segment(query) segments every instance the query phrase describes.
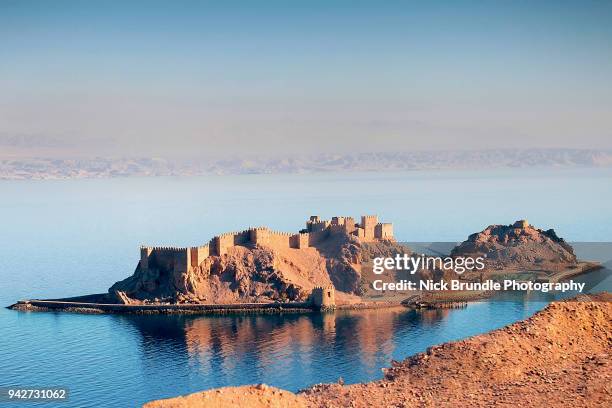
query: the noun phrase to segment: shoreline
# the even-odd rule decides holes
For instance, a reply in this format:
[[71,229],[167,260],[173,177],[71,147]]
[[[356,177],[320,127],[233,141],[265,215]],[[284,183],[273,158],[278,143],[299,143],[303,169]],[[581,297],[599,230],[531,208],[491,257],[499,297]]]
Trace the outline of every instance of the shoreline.
[[569,300],[553,302],[530,317],[486,333],[429,347],[426,351],[409,356],[403,361],[391,361],[391,367],[383,369],[384,375],[381,380],[346,385],[340,380],[336,383],[316,384],[295,393],[263,384],[216,388],[173,398],[156,400],[143,404],[144,408],[175,408],[241,406],[260,408],[272,406],[293,406],[307,408],[332,407],[407,406],[540,406],[561,407],[608,406],[612,398],[612,391],[609,386],[612,376],[610,353],[612,329],[612,294],[604,292],[596,295],[581,295]]
[[138,305],[69,301],[65,299],[43,300],[33,299],[31,300],[21,300],[7,308],[12,310],[25,311],[54,311],[91,314],[212,314],[237,313],[269,313],[292,312],[315,312],[314,305],[304,302],[280,303],[282,302],[258,303],[220,304],[152,304]]
[[[435,292],[420,292],[408,295],[403,299],[385,300],[381,299],[373,300],[364,299],[360,302],[352,303],[342,303],[327,307],[320,308],[309,302],[278,302],[215,304],[195,304],[191,303],[171,304],[135,304],[105,303],[106,294],[97,294],[55,299],[32,299],[20,300],[6,308],[12,310],[42,312],[60,312],[90,314],[200,314],[259,313],[301,313],[324,312],[332,310],[356,310],[388,308],[401,306],[410,309],[441,309],[466,307],[468,303],[489,299],[495,295],[497,291],[439,291]],[[576,268],[568,269],[554,273],[545,278],[536,278],[535,282],[558,282],[604,268],[600,263],[589,261],[580,261]]]
[[198,314],[204,315],[208,314],[259,313],[323,313],[335,310],[357,310],[391,308],[404,306],[399,302],[395,301],[386,302],[382,301],[370,302],[362,302],[350,304],[340,304],[332,308],[320,309],[308,302],[283,302],[219,304],[163,304],[135,305],[70,301],[63,299],[43,300],[33,299],[29,300],[21,300],[6,308],[17,311],[46,312],[58,312],[92,314]]

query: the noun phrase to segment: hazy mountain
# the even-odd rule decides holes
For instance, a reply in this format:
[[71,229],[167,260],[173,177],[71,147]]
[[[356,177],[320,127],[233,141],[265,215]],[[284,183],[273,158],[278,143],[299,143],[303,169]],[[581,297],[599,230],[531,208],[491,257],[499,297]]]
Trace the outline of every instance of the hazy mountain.
[[608,151],[573,149],[497,149],[493,150],[389,152],[344,154],[327,154],[283,157],[243,157],[214,160],[207,159],[121,158],[34,158],[14,158],[0,159],[0,179],[34,179],[89,178],[139,176],[197,175],[214,174],[220,175],[231,174],[284,174],[291,173],[409,171],[435,169],[480,169],[546,167],[603,167],[612,166],[612,152]]

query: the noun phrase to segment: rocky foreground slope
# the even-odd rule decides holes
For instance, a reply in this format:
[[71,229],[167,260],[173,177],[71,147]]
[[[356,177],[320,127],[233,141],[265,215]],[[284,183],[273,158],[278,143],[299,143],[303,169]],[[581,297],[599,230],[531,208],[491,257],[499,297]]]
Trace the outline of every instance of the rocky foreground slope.
[[146,408],[229,407],[235,406],[264,407],[456,407],[460,406],[607,407],[612,406],[612,294],[601,294],[589,297],[585,296],[573,301],[554,302],[530,318],[495,331],[463,340],[432,347],[425,352],[392,364],[381,381],[353,385],[327,384],[317,385],[296,394],[263,385],[223,388],[145,404]]

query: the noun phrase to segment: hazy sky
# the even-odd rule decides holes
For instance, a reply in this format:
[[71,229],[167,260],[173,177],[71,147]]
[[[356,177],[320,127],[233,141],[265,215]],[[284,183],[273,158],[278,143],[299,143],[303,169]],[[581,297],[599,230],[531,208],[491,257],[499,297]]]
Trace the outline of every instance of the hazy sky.
[[446,2],[370,1],[60,1],[0,0],[0,153],[21,149],[67,154],[160,155],[210,155],[234,153],[296,153],[301,152],[520,147],[559,147],[612,148],[612,1],[450,1]]

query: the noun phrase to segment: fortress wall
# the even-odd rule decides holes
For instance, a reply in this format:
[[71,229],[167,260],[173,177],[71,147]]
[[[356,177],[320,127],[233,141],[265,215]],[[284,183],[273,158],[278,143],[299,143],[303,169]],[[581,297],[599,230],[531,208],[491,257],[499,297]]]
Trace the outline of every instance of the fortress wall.
[[217,237],[213,237],[209,242],[208,244],[209,250],[209,256],[218,256],[218,250]]
[[148,267],[154,267],[160,270],[165,271],[186,272],[191,265],[191,252],[189,248],[169,247],[152,247],[151,253],[148,259]]
[[190,263],[192,267],[198,266],[200,263],[210,255],[210,245],[202,245],[204,246],[192,247],[190,249],[190,255],[191,261]]
[[345,217],[334,216],[331,220],[331,225],[344,225],[345,223]]
[[322,231],[318,231],[310,232],[308,235],[309,239],[308,240],[308,246],[313,246],[325,239],[329,236],[329,230],[324,230]]
[[249,230],[243,230],[245,231],[238,232],[234,234],[234,245],[241,245],[243,246],[247,244],[251,241],[251,231]]
[[140,251],[140,265],[141,269],[148,269],[149,258],[151,254],[152,250],[152,247],[149,247],[141,246]]
[[290,241],[290,247],[293,248],[299,249],[303,248],[307,248],[309,245],[309,233],[300,233],[292,235],[291,234]]
[[170,271],[186,271],[189,267],[197,266],[205,259],[210,256],[220,256],[226,254],[229,248],[238,245],[244,246],[252,244],[288,248],[305,248],[315,245],[328,238],[331,232],[346,232],[352,234],[365,241],[369,241],[377,239],[393,239],[393,227],[391,223],[379,223],[377,215],[361,216],[361,224],[356,224],[353,217],[336,216],[330,221],[322,220],[317,216],[311,216],[307,223],[307,232],[302,232],[297,234],[270,230],[266,227],[250,228],[244,231],[224,233],[211,239],[208,244],[196,247],[185,248],[171,247],[148,247],[142,246],[140,250],[140,267],[145,269],[152,267]]
[[356,234],[358,238],[362,240],[365,239],[365,231],[364,229],[359,227],[360,228],[356,228]]
[[273,246],[285,248],[289,248],[290,247],[291,233],[282,232],[274,231],[270,231],[269,240],[271,245]]
[[375,238],[380,239],[392,239],[393,237],[393,225],[390,223],[378,223],[375,227]]
[[343,217],[345,218],[345,222],[346,230],[348,233],[352,233],[356,230],[356,226],[355,219],[352,217]]
[[333,217],[329,227],[332,231],[337,232],[345,232],[351,234],[356,230],[356,225],[354,217],[345,216],[347,217],[341,216]]
[[375,227],[378,223],[378,217],[374,215],[366,215],[361,217],[361,226],[364,230],[364,239],[370,240],[375,238]]
[[330,222],[329,221],[321,220],[323,221],[318,221],[314,222],[308,221],[307,224],[307,228],[309,232],[313,232],[322,231],[326,229],[330,224]]
[[346,233],[350,233],[349,230],[348,225],[343,224],[341,225],[333,225],[333,224],[329,226],[329,230],[334,233],[340,233],[338,232]]
[[288,248],[291,247],[291,238],[293,234],[285,232],[275,231],[271,230],[266,227],[259,227],[250,230],[251,242],[256,245],[272,246]]
[[295,234],[290,237],[289,244],[290,248],[294,248],[296,249],[300,248],[300,242],[299,238],[300,234],[298,233],[299,234]]
[[250,230],[250,240],[252,244],[257,245],[270,246],[270,232],[268,228],[264,227],[258,227]]
[[214,255],[220,256],[226,254],[228,249],[234,245],[234,239],[235,233],[224,233],[212,239],[214,251]]

